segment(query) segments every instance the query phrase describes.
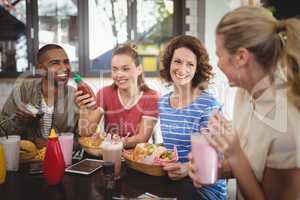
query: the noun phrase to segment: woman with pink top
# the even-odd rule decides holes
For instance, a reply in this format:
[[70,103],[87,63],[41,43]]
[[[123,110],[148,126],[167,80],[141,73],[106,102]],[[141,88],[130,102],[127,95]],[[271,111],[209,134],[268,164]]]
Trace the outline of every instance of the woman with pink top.
[[[78,105],[80,105],[80,114],[79,125],[80,135],[85,136],[89,136],[96,132],[96,128],[103,116],[105,120],[104,124],[106,132],[114,134],[117,134],[122,137],[122,142],[125,147],[133,147],[138,143],[147,142],[151,136],[158,117],[157,103],[159,97],[158,93],[148,87],[144,81],[143,70],[142,66],[139,62],[139,56],[135,47],[131,44],[126,44],[118,47],[113,53],[111,63],[113,84],[103,88],[99,91],[95,99],[87,95],[82,95],[80,91],[76,93],[77,97],[76,100]],[[91,109],[97,103],[97,109]]]

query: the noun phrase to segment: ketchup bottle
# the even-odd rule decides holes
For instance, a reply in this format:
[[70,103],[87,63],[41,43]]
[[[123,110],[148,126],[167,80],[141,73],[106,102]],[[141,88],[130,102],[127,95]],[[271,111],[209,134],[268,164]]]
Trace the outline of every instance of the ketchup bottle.
[[[73,78],[74,80],[77,84],[77,89],[78,91],[82,91],[83,92],[83,96],[84,95],[88,94],[91,95],[89,96],[94,98],[95,101],[96,99],[96,98],[94,93],[90,86],[82,80],[82,77],[78,74],[74,74]],[[91,108],[94,109],[98,106],[95,105]]]
[[44,161],[43,162],[43,169],[44,177],[46,181],[49,185],[55,185],[59,183],[62,179],[64,175],[65,165],[63,154],[60,146],[56,132],[52,127],[48,140],[47,147]]

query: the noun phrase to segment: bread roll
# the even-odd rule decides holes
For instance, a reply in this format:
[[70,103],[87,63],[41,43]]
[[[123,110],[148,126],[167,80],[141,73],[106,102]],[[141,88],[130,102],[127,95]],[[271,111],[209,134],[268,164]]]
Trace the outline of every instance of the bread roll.
[[37,150],[38,152],[36,145],[32,142],[28,140],[21,140],[20,143],[20,159],[23,160],[28,160],[33,159],[37,154]]

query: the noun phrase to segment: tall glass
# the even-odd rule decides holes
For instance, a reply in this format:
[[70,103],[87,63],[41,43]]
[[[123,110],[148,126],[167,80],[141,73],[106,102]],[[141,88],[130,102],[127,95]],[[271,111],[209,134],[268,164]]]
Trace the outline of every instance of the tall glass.
[[4,147],[4,152],[6,160],[6,169],[9,171],[18,171],[19,167],[19,163],[20,145],[20,136],[18,135],[11,135],[7,137],[9,138],[8,139],[5,137],[1,137],[0,139],[0,143],[2,143]]
[[194,162],[198,170],[197,171],[196,176],[199,182],[200,183],[204,185],[214,184],[215,183],[217,179],[218,169],[218,156],[216,150],[211,146],[210,145],[203,134],[199,133],[196,133],[191,136],[192,150],[192,154]]
[[72,163],[72,155],[73,151],[74,135],[73,133],[61,133],[61,134],[58,139],[61,147],[66,167],[71,165]]
[[103,141],[101,145],[103,160],[105,162],[110,162],[114,163],[115,168],[114,173],[115,171],[115,177],[116,179],[120,178],[121,166],[121,157],[122,153],[123,145],[121,141]]

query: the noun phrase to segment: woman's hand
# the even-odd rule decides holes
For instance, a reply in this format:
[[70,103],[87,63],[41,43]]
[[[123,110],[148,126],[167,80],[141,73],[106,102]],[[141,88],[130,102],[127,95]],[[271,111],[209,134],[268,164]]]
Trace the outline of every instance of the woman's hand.
[[80,90],[79,90],[75,92],[75,101],[77,105],[80,109],[91,109],[95,106],[96,102],[96,100],[90,95],[89,94],[83,95],[83,92]]
[[196,175],[198,170],[197,166],[194,163],[193,158],[191,153],[189,153],[188,158],[190,162],[188,164],[188,173],[193,182],[194,186],[199,188],[203,186],[201,184],[197,179],[197,175]]
[[211,145],[217,150],[225,155],[225,157],[229,159],[236,156],[240,154],[242,150],[240,145],[239,138],[237,133],[233,127],[231,122],[222,116],[219,111],[214,111],[214,112],[210,119],[208,123],[208,131],[205,135],[210,144]]
[[167,171],[168,175],[171,180],[179,180],[187,176],[188,174],[188,170],[187,163],[163,163],[163,170]]

